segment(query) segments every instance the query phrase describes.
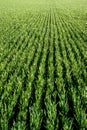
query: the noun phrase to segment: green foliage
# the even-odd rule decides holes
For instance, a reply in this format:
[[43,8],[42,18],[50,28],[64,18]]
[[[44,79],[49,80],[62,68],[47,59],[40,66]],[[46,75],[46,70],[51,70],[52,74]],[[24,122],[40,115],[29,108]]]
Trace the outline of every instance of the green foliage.
[[85,0],[36,0],[13,0],[15,1],[9,0],[0,0],[0,130],[57,130],[87,130],[87,1]]

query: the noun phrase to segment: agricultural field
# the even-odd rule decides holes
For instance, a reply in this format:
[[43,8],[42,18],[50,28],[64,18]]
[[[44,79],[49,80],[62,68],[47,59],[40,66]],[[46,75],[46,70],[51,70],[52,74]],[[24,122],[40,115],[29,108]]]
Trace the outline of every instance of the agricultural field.
[[0,130],[87,130],[87,0],[0,0]]

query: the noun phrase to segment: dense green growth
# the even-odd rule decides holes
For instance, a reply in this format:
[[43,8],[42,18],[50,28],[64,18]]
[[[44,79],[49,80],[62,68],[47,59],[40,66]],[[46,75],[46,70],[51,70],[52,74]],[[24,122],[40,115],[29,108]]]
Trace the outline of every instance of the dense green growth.
[[87,0],[24,0],[0,0],[0,130],[87,130]]

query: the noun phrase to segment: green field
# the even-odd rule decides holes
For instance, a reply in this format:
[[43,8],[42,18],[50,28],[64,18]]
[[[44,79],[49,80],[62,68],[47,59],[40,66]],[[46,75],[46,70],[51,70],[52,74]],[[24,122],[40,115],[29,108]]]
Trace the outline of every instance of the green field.
[[0,130],[87,130],[87,0],[24,0],[0,0]]

